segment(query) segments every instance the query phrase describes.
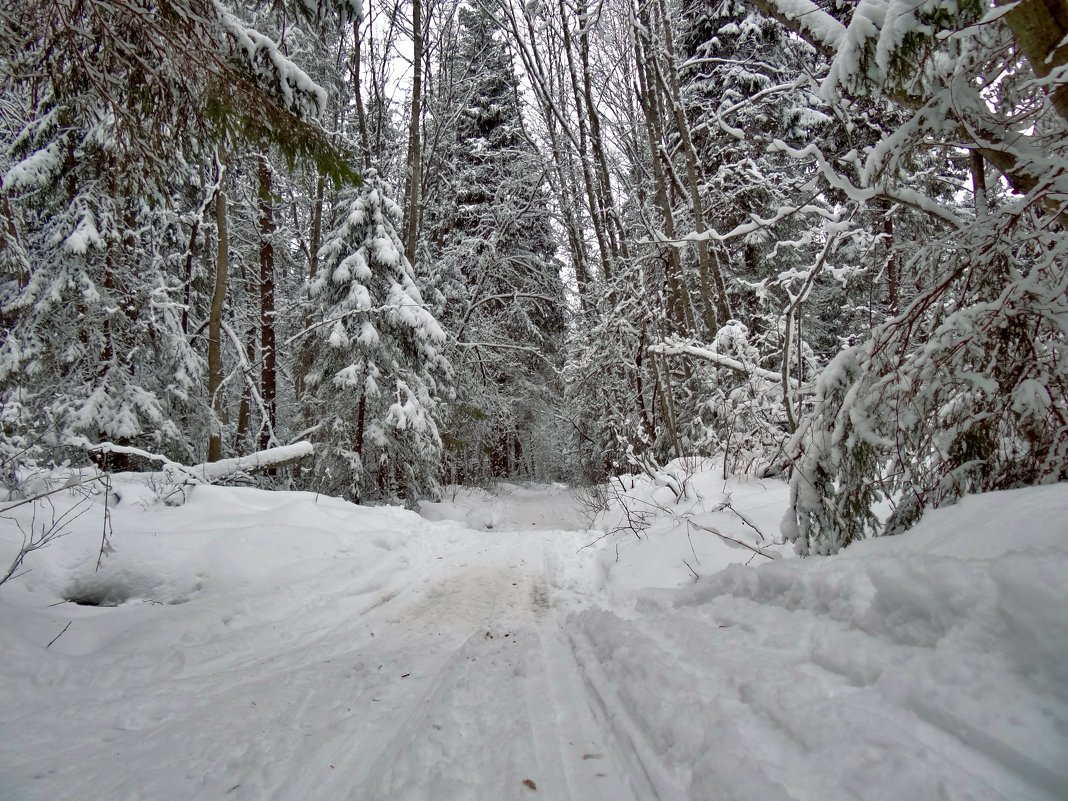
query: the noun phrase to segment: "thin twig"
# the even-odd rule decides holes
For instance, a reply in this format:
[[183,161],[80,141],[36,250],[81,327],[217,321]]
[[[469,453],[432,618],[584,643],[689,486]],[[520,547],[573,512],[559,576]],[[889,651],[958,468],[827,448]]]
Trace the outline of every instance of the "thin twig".
[[728,498],[721,504],[721,508],[726,509],[732,512],[744,523],[755,531],[762,541],[767,541],[767,537],[762,532],[749,518],[735,509]]
[[99,570],[104,556],[112,551],[109,541],[109,534],[112,533],[111,518],[109,503],[109,498],[112,488],[110,477],[105,477],[104,508],[101,543],[94,573]]
[[103,475],[73,483],[66,483],[61,486],[22,500],[0,509],[0,514],[6,513],[24,505],[31,503],[62,491],[105,479]]
[[617,529],[603,534],[585,545],[581,546],[576,552],[576,554],[587,548],[589,548],[623,529]]
[[62,636],[71,625],[73,621],[69,621],[60,633],[56,635],[56,637],[51,640],[46,647],[46,649],[50,647],[56,641]]
[[707,526],[691,521],[693,525],[704,530],[714,534],[725,540],[735,543],[760,555],[771,560],[774,560],[779,557],[770,554],[754,546],[737,539],[730,537],[711,527]]

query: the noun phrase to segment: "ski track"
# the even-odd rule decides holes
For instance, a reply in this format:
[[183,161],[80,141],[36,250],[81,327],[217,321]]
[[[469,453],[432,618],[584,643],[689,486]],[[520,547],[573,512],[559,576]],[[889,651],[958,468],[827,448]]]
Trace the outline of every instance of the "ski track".
[[[631,605],[611,603],[589,533],[572,530],[476,531],[456,522],[438,522],[392,537],[370,533],[363,549],[342,545],[335,558],[307,558],[274,577],[181,606],[130,606],[85,613],[127,623],[98,640],[60,639],[50,659],[10,638],[11,694],[0,698],[0,801],[680,801],[898,801],[909,798],[954,801],[1051,801],[1067,797],[1068,775],[1056,758],[1063,741],[1063,714],[1042,712],[1024,694],[1011,722],[986,732],[981,708],[985,674],[1012,676],[996,651],[960,665],[917,641],[916,629],[875,626],[840,603],[837,572],[824,603],[804,605],[788,592],[711,594],[709,582],[682,591],[643,591]],[[938,692],[941,673],[969,686],[974,697]],[[934,673],[929,686],[916,680],[924,671],[898,671],[915,663]],[[998,688],[1005,697],[1028,688]]]
[[[343,560],[251,596],[212,601],[192,620],[166,609],[153,626],[86,659],[70,659],[49,709],[34,714],[66,717],[64,743],[49,742],[49,730],[28,719],[0,723],[0,758],[20,767],[17,777],[0,779],[0,797],[12,801],[141,801],[190,799],[368,801],[435,799],[630,801],[637,798],[627,769],[632,760],[617,749],[615,736],[591,710],[591,700],[562,625],[563,616],[586,603],[574,574],[557,583],[553,568],[573,556],[587,535],[572,531],[476,532],[453,527],[418,536],[369,572]],[[19,741],[2,736],[4,723],[19,733]]]

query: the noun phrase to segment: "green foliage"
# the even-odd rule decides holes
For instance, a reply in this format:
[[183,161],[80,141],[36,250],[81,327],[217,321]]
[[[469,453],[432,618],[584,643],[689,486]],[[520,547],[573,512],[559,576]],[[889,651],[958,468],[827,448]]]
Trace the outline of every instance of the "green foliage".
[[351,148],[338,144],[318,125],[300,119],[271,103],[266,102],[261,92],[246,94],[237,93],[231,85],[216,85],[209,91],[203,112],[204,117],[219,142],[239,143],[254,151],[274,148],[283,158],[288,168],[293,171],[301,162],[312,164],[322,174],[328,177],[338,190],[343,186],[359,186],[363,178],[356,167],[359,157]]

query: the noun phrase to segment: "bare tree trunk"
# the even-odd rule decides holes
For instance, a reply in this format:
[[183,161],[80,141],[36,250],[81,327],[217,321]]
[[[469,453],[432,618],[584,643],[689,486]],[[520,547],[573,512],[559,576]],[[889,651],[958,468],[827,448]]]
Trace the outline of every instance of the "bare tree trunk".
[[266,156],[261,155],[258,161],[260,231],[259,263],[260,267],[260,318],[261,394],[266,416],[260,432],[259,447],[264,450],[272,446],[277,421],[276,402],[277,361],[275,327],[275,299],[273,239],[275,231],[271,168]]
[[580,304],[583,311],[587,311],[590,304],[589,287],[592,280],[588,263],[588,255],[575,199],[575,181],[572,171],[573,165],[558,135],[556,119],[549,114],[545,114],[557,180],[557,197],[561,207],[562,222],[567,232],[569,247],[575,268]]
[[194,218],[191,228],[188,248],[186,253],[184,275],[184,301],[181,319],[181,329],[183,334],[188,335],[189,315],[191,300],[195,246],[201,221],[201,214]]
[[[664,234],[670,241],[676,238],[674,215],[670,200],[664,163],[667,157],[662,141],[663,132],[658,99],[654,91],[655,81],[649,55],[645,51],[642,37],[636,34],[634,42],[639,99],[643,114],[654,180],[654,195],[656,204],[661,214]],[[684,278],[677,248],[670,244],[665,253],[666,269],[670,298],[668,306],[670,324],[675,331],[691,337],[697,332],[687,287]]]
[[624,260],[630,259],[623,228],[614,203],[601,130],[599,113],[593,96],[589,55],[589,18],[584,6],[580,15],[580,27],[578,32],[580,61],[582,69],[582,88],[589,125],[589,136],[598,188],[599,214],[605,222],[607,235],[614,260],[618,260],[621,255]]
[[[1068,64],[1068,2],[1064,0],[1022,0],[1006,13],[1004,19],[1011,30],[1020,49],[1027,58],[1035,74],[1040,78],[1047,78],[1053,70]],[[1050,93],[1050,101],[1063,120],[1068,122],[1068,83],[1062,81],[1053,84],[1055,88]],[[1009,5],[1008,0],[997,0],[998,5]]]
[[[234,442],[234,450],[239,456],[247,453],[246,442],[251,419],[251,404],[252,398],[251,375],[246,374],[238,412]],[[245,342],[245,357],[247,364],[252,364],[255,359],[255,338],[256,332],[255,328],[250,328],[247,334]]]
[[[313,203],[307,255],[308,259],[307,277],[313,280],[318,270],[318,252],[321,246],[322,230],[322,221],[325,192],[325,176],[320,173],[317,182],[315,198]],[[298,369],[294,381],[296,397],[298,401],[303,400],[305,392],[305,378],[311,367],[311,353],[304,338],[299,345]],[[309,328],[313,322],[310,316],[306,314],[303,324],[304,329]]]
[[585,105],[581,95],[581,85],[573,56],[570,30],[565,3],[559,0],[558,7],[563,38],[563,49],[567,63],[578,124],[578,157],[582,166],[583,180],[593,228],[601,256],[602,276],[605,280],[610,280],[614,272],[615,255],[612,249],[598,196],[595,179],[590,166],[588,152],[588,137],[587,120],[584,111]]
[[210,305],[208,331],[208,382],[207,389],[213,415],[208,446],[208,462],[216,461],[222,458],[222,434],[221,427],[226,417],[221,390],[222,381],[221,330],[228,276],[229,248],[227,221],[226,196],[222,186],[223,164],[220,152],[216,157],[219,186],[215,194],[215,210],[217,233],[217,247],[214,288]]
[[971,171],[972,175],[974,204],[977,217],[985,217],[989,210],[987,187],[985,172],[985,160],[979,152],[973,150],[971,154]]
[[351,61],[351,68],[353,84],[353,89],[360,135],[363,166],[367,170],[371,165],[371,146],[366,114],[362,97],[361,78],[361,52],[360,19],[353,21],[353,34],[354,42]]
[[700,173],[698,157],[691,138],[689,126],[682,104],[671,23],[662,0],[656,0],[656,7],[662,34],[663,60],[665,76],[658,76],[667,102],[673,113],[686,165],[686,185],[692,210],[694,227],[698,237],[699,274],[705,325],[709,337],[715,336],[719,326],[727,321],[731,316],[724,277],[717,261],[713,258],[707,237],[703,236],[708,230],[700,190]]
[[422,106],[423,41],[422,20],[422,0],[412,0],[413,60],[413,75],[407,163],[407,198],[406,221],[405,254],[411,264],[415,264],[420,224],[420,216],[422,177],[421,128]]

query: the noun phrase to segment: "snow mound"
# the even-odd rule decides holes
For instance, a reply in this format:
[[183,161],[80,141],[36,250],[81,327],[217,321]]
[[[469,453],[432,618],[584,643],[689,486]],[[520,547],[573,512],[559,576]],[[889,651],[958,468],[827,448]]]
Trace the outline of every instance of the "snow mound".
[[[691,458],[671,461],[656,477],[642,475],[619,477],[606,486],[601,512],[597,516],[593,527],[599,532],[600,556],[609,591],[616,602],[625,602],[638,592],[652,588],[675,589],[693,584],[699,578],[712,575],[732,564],[756,564],[793,556],[792,548],[783,545],[778,533],[778,523],[788,499],[789,489],[785,482],[734,477],[724,479],[720,460]],[[678,498],[673,487],[684,489]]]
[[957,506],[930,512],[915,530],[899,537],[857,543],[833,558],[767,560],[757,568],[734,565],[673,592],[639,593],[638,614],[630,620],[604,610],[588,610],[570,619],[570,630],[578,655],[606,698],[624,710],[612,724],[653,767],[649,771],[660,797],[700,799],[715,795],[738,799],[960,799],[1064,799],[1068,791],[1068,581],[1068,484],[973,496]]
[[526,486],[501,482],[491,489],[485,489],[454,486],[448,488],[445,499],[440,502],[422,501],[418,512],[426,519],[432,521],[454,521],[476,530],[519,531],[582,530],[588,527],[580,499],[564,484],[531,484]]

